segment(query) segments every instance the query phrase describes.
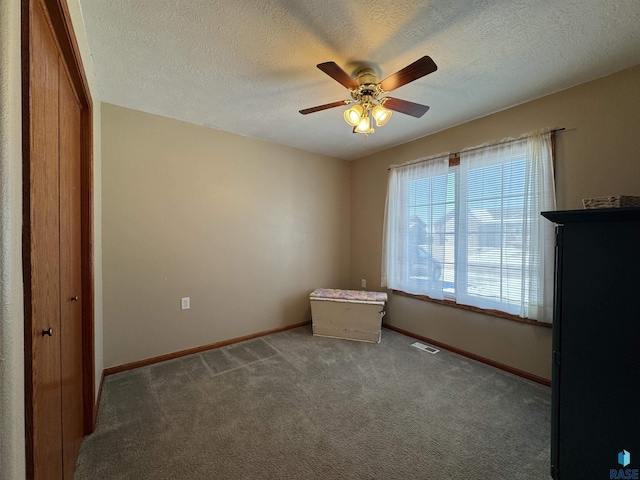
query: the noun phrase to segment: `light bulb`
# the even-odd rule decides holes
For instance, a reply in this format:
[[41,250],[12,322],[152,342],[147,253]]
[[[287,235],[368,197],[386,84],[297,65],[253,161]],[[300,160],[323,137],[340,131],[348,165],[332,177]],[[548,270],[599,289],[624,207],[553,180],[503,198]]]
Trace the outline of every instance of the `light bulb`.
[[357,125],[354,130],[354,132],[359,133],[373,133],[373,129],[371,128],[371,124],[370,119],[368,115],[363,115],[365,116],[361,116]]
[[361,105],[357,104],[352,107],[348,109],[344,112],[344,116],[345,120],[349,125],[353,126],[357,126],[363,113],[363,109]]
[[391,117],[392,113],[391,111],[385,108],[381,105],[376,105],[372,110],[372,114],[375,120],[377,126],[380,127],[386,124]]

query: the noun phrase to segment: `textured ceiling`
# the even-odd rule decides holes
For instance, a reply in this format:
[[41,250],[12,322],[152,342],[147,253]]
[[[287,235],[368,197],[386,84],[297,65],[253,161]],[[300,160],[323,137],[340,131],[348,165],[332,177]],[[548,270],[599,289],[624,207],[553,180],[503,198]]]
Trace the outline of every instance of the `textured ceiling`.
[[[438,0],[232,0],[80,0],[99,86],[101,101],[345,159],[355,159],[503,109],[640,63],[640,0]],[[342,107],[303,116],[297,110],[349,98],[347,90],[314,66],[321,62],[334,61],[352,75],[364,64],[374,68],[382,79],[427,54],[438,64],[438,71],[392,92],[395,97],[429,105],[431,109],[419,120],[396,112],[388,123],[367,138],[353,133],[342,117]]]

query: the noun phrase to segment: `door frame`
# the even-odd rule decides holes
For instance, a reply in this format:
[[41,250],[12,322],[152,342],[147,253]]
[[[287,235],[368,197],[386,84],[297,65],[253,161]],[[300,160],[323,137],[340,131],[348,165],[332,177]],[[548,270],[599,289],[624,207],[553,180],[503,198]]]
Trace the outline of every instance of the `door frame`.
[[21,0],[22,97],[23,203],[23,247],[25,354],[25,416],[27,472],[33,470],[33,400],[32,329],[31,262],[30,253],[32,242],[30,205],[31,185],[30,181],[31,165],[30,145],[31,139],[31,122],[29,104],[31,88],[29,77],[30,53],[31,10],[34,2],[39,2],[47,13],[62,58],[81,106],[81,143],[80,147],[81,163],[81,246],[82,316],[83,426],[85,435],[93,432],[95,425],[95,381],[94,308],[94,267],[93,248],[94,244],[93,185],[93,107],[89,87],[66,0]]

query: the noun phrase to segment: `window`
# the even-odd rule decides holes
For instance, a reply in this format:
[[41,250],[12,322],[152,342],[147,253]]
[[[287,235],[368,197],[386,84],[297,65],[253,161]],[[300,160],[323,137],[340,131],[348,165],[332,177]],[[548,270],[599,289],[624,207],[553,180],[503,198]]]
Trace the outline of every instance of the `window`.
[[551,134],[547,132],[460,153],[459,162],[450,161],[449,154],[391,168],[386,206],[382,272],[382,285],[396,290],[488,310],[495,310],[542,322],[550,322],[552,317],[554,236],[552,224],[541,217],[539,212],[556,209],[552,163]]

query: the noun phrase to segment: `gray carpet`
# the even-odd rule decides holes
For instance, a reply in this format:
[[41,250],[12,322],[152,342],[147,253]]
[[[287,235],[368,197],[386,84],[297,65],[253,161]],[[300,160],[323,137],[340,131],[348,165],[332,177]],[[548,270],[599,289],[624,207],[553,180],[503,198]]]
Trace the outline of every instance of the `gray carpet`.
[[296,479],[477,479],[549,479],[550,389],[443,350],[434,356],[409,346],[415,340],[385,329],[379,345],[312,336],[309,326],[106,377],[103,389],[96,431],[83,440],[75,480],[124,479]]

